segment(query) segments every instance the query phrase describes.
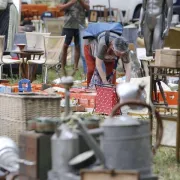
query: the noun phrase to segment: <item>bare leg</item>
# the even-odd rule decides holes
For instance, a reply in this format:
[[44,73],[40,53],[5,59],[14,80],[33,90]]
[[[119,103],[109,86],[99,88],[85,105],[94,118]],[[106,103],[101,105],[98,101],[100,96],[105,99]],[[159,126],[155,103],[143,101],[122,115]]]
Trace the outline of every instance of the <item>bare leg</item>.
[[78,65],[80,56],[80,46],[75,46],[75,55],[74,62],[75,60],[74,65],[74,70],[77,70],[78,69]]
[[64,44],[61,58],[61,65],[64,76],[65,74],[66,76],[65,69],[67,56],[68,45]]
[[144,27],[144,39],[146,50],[146,56],[153,56],[153,51],[152,47],[153,41],[153,31],[150,29],[149,28],[147,22],[149,21],[145,22]]
[[162,35],[164,27],[163,29],[163,19],[161,14],[160,16],[158,16],[156,20],[157,20],[156,25],[154,30],[153,43],[153,48],[154,50],[158,49],[162,49],[163,45]]
[[125,73],[126,78],[126,82],[130,82],[131,76],[131,63],[124,63],[125,70],[126,74]]

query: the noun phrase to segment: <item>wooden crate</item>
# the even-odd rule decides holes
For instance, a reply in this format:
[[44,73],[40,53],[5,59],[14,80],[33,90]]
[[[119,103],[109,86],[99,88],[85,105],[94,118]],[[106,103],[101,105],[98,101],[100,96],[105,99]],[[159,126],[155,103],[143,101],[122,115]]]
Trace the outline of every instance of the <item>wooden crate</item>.
[[48,135],[40,133],[30,132],[27,131],[20,134],[19,140],[20,152],[20,157],[21,159],[25,159],[36,163],[35,164],[34,166],[29,166],[22,164],[20,164],[20,171],[19,169],[20,174],[23,174],[29,177],[30,178],[21,177],[20,180],[32,179],[45,180],[47,179],[48,172],[51,168],[51,138],[52,134],[48,134]]
[[[165,91],[165,93],[164,91],[165,97],[167,101],[168,105],[178,105],[178,92]],[[158,92],[159,103],[164,103],[162,96],[160,92]]]
[[160,50],[156,50],[155,57],[155,64],[156,66],[171,67],[180,67],[180,49],[158,49]]
[[88,170],[82,170],[81,173],[81,180],[139,180],[140,178],[139,173],[136,171],[118,171],[102,170],[98,170],[94,171]]
[[94,108],[95,106],[95,101],[96,93],[75,93],[71,92],[70,94],[70,98],[72,98],[78,100],[78,104],[79,104],[85,107],[86,108]]

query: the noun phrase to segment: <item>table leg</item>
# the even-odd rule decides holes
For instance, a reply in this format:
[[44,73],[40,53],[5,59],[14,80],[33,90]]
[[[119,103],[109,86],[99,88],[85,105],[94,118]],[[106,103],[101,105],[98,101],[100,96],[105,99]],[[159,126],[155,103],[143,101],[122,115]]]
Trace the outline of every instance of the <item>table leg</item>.
[[29,72],[30,70],[29,75],[29,79],[32,83],[36,78],[36,74],[38,65],[34,64],[30,64],[29,67]]
[[[178,83],[178,107],[177,122],[177,129],[176,136],[177,134],[176,141],[176,154],[177,162],[180,162],[180,151],[179,153],[180,149],[180,80]],[[179,75],[179,80],[180,78],[180,73]]]
[[[156,81],[152,81],[154,82],[153,85],[153,91],[152,89],[153,93],[152,102],[158,102],[158,98],[156,85]],[[154,98],[155,98],[155,99],[154,100]]]
[[24,66],[25,64],[25,60],[23,55],[22,60],[24,61],[20,64],[21,74],[22,79],[26,78],[26,74]]
[[151,66],[149,70],[150,72],[150,99],[153,103],[153,87],[155,82],[154,81],[154,68],[152,67]]
[[143,61],[139,61],[141,62],[141,73],[142,77],[145,77],[145,73]]
[[[150,76],[150,100],[153,104],[153,89],[154,75],[154,68],[152,67],[149,68]],[[153,120],[151,120],[150,124],[151,132],[153,129]],[[151,145],[152,143],[152,135],[151,137]]]
[[157,81],[159,88],[161,94],[165,105],[167,108],[168,105],[164,92],[163,88],[162,88],[160,80],[157,80]]

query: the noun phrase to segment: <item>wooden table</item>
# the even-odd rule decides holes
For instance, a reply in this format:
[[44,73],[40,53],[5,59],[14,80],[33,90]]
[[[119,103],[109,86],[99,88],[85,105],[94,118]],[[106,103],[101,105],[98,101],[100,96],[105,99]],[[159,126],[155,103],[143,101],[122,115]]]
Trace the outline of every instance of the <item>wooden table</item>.
[[13,51],[11,52],[16,53],[19,59],[22,58],[22,64],[20,66],[21,77],[24,78],[29,79],[31,82],[35,80],[36,76],[36,73],[38,65],[34,64],[35,65],[29,65],[28,66],[27,61],[32,59],[34,60],[37,55],[39,60],[44,53],[44,51],[40,50],[24,50],[22,51]]
[[[176,125],[176,137],[174,145],[163,144],[163,146],[168,146],[177,148],[176,149],[176,158],[179,163],[180,161],[180,82],[179,80],[178,87],[178,97],[177,106],[171,106],[165,103],[161,104],[158,101],[154,95],[154,90],[156,79],[162,80],[162,78],[166,78],[168,76],[175,77],[179,77],[180,80],[180,68],[172,67],[171,68],[167,67],[151,65],[149,66],[150,78],[150,97],[152,101],[152,102],[157,110],[163,109],[164,114],[161,114],[162,119],[164,123],[169,123],[170,127],[174,122]],[[173,111],[177,111],[177,115],[173,114]],[[164,129],[164,134],[166,130],[167,129]],[[169,137],[172,138],[174,137]]]

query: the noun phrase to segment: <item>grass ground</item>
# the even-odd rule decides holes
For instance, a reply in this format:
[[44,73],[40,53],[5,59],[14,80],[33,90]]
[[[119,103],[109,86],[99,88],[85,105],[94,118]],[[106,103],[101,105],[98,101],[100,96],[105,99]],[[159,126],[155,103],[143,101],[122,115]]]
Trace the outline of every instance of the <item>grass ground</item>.
[[179,165],[176,161],[176,155],[175,148],[164,147],[160,147],[160,150],[159,148],[156,155],[155,155],[153,163],[154,167],[154,173],[158,175],[159,176],[159,180],[180,180],[180,163]]
[[[61,70],[59,74],[58,75],[54,69],[50,69],[48,72],[48,83],[52,83],[53,81],[54,80],[58,78],[60,78],[64,75],[61,72]],[[83,68],[79,68],[79,69],[73,77],[74,77],[74,80],[85,80],[85,76],[83,72]],[[18,75],[14,75],[13,77],[14,77],[13,79],[9,78],[8,78],[11,84],[16,83],[20,80],[19,79]],[[41,75],[37,75],[36,78],[35,82],[34,80],[33,83],[42,83],[42,77]],[[71,66],[67,66],[66,68],[68,76],[69,75],[72,73],[73,69],[72,66],[73,68],[72,64]]]
[[[179,165],[176,161],[176,155],[175,148],[160,147],[157,152],[153,159],[153,168],[154,174],[157,174],[159,178],[159,180],[180,180],[180,163]],[[84,74],[83,76],[83,71],[81,67],[74,77],[75,80],[84,80],[85,78]],[[54,71],[50,70],[49,73],[49,82],[51,82],[58,77]],[[42,80],[41,76],[37,76],[37,80],[33,82],[36,83],[41,83],[42,81]],[[72,71],[72,66],[68,66],[67,69],[67,70],[69,73],[69,75]],[[15,79],[10,81],[13,83],[19,81],[17,80],[19,79]],[[62,76],[61,72],[60,75],[61,76]]]

